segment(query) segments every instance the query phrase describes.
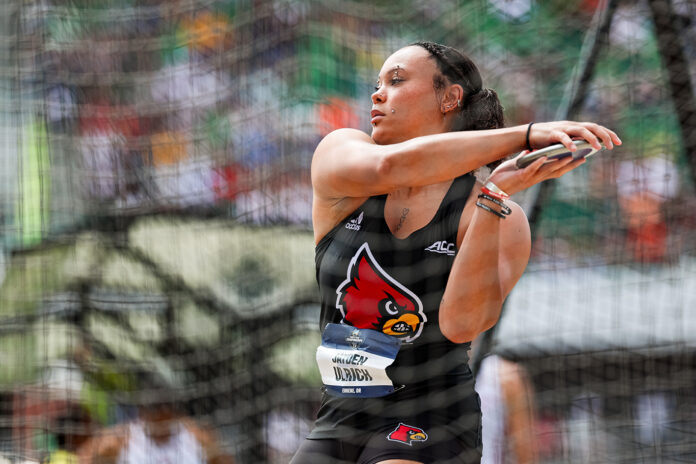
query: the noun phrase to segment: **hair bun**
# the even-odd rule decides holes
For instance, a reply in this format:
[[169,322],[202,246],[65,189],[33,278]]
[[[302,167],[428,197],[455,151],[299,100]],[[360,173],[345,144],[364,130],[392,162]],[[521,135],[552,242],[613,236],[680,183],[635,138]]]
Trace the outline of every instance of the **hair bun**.
[[496,98],[497,100],[497,95],[495,91],[491,89],[487,88],[482,88],[472,93],[467,96],[466,100],[471,103],[492,98]]

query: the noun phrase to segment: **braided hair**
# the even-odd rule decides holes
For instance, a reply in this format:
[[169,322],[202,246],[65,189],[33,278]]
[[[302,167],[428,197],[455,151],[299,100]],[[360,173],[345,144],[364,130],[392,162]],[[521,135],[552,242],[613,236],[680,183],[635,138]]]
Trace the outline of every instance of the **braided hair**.
[[454,48],[431,42],[424,41],[411,44],[425,49],[436,62],[440,73],[434,76],[433,83],[436,92],[440,92],[449,84],[460,84],[464,90],[464,96],[461,107],[457,113],[451,131],[457,131],[495,129],[504,127],[504,119],[503,108],[495,91],[491,89],[482,88],[482,79],[478,69],[471,59]]

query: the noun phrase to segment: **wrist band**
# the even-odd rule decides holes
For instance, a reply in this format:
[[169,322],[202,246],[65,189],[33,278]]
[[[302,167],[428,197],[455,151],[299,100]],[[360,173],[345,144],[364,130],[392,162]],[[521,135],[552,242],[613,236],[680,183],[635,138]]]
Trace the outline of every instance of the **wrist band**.
[[503,219],[507,218],[506,217],[503,213],[497,211],[489,207],[488,206],[477,201],[476,206],[481,208],[489,212],[494,214]]
[[535,122],[530,122],[528,125],[527,131],[526,134],[526,146],[528,151],[533,151],[533,149],[530,143],[530,134],[531,128],[534,123]]
[[480,200],[482,198],[484,199],[492,202],[496,204],[501,207],[500,215],[501,214],[506,215],[506,216],[511,214],[511,209],[500,200],[485,194],[481,194],[477,196]]
[[508,199],[511,197],[491,181],[486,181],[484,186],[481,189],[482,192],[497,199],[502,200]]

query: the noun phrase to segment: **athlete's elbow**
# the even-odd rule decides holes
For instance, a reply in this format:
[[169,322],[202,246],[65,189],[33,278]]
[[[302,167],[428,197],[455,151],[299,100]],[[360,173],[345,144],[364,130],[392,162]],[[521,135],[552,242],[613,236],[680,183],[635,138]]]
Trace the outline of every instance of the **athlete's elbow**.
[[447,325],[441,327],[441,331],[444,337],[453,343],[459,344],[473,341],[475,339],[482,333],[494,326],[498,319],[492,320],[480,325],[469,325],[465,327],[458,328]]
[[459,344],[467,342],[472,340],[476,337],[472,332],[458,328],[453,324],[443,324],[441,321],[440,329],[444,337],[448,340],[453,343]]
[[492,327],[497,323],[500,313],[501,305],[494,304],[487,308],[482,308],[478,313],[473,314],[454,316],[450,316],[445,312],[440,314],[439,323],[441,332],[445,338],[454,343],[458,344],[472,341],[479,335]]
[[410,169],[406,163],[403,155],[397,151],[395,151],[390,147],[388,147],[378,155],[375,167],[375,172],[381,185],[387,186],[391,189],[415,185],[416,180],[413,176]]
[[375,172],[378,178],[383,181],[390,179],[393,174],[394,170],[394,159],[393,155],[389,154],[381,154],[377,157],[375,168]]

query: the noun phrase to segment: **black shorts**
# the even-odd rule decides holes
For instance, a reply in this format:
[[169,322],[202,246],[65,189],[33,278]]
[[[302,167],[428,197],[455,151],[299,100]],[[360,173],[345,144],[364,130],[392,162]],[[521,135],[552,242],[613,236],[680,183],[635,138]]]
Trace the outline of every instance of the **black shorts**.
[[390,459],[400,459],[411,460],[423,463],[454,464],[467,464],[480,463],[482,450],[480,415],[477,424],[473,424],[469,433],[455,435],[450,427],[436,426],[426,423],[428,419],[408,418],[375,431],[363,432],[358,431],[349,439],[305,439],[290,464],[374,464]]

